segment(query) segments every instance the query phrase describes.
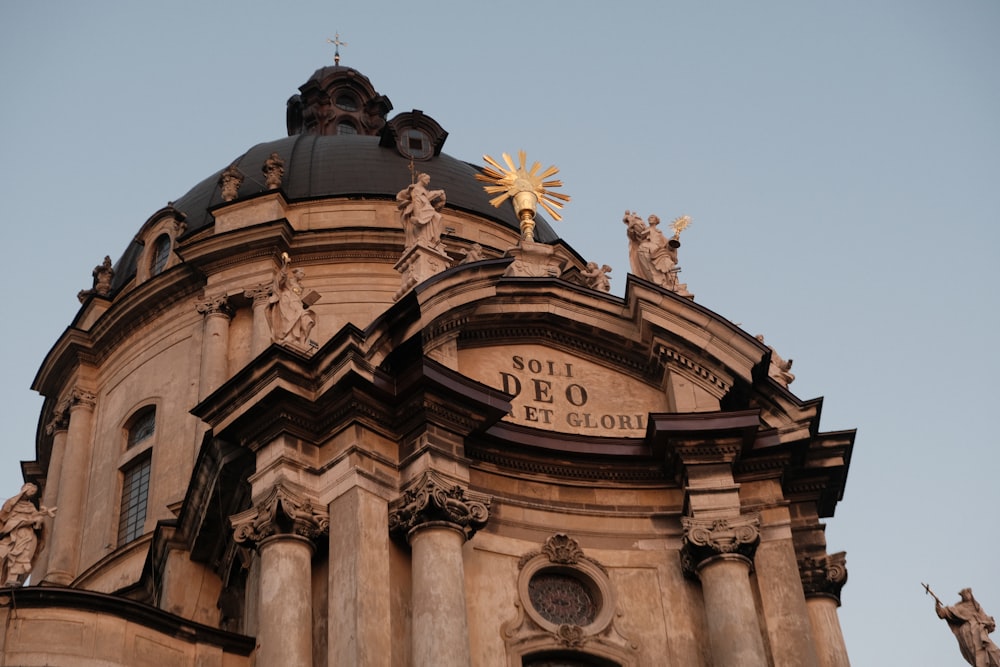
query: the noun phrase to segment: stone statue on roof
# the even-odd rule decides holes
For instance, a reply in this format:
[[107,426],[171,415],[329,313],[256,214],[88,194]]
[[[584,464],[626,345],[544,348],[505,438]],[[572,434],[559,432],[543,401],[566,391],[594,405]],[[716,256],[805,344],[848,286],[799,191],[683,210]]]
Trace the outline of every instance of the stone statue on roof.
[[678,277],[679,271],[677,250],[680,246],[679,233],[690,224],[689,216],[680,216],[671,224],[675,234],[668,240],[659,228],[660,219],[655,215],[650,215],[648,225],[637,213],[626,210],[622,221],[627,227],[627,234],[629,241],[629,256],[632,273],[647,281],[686,297],[694,297],[687,289],[687,285],[679,282]]
[[441,245],[441,211],[446,201],[445,192],[441,190],[432,190],[428,188],[430,177],[427,173],[419,173],[415,182],[399,192],[396,197],[400,214],[400,220],[405,232],[405,248],[409,249],[418,244],[433,249],[439,249]]
[[88,290],[83,290],[78,293],[78,298],[81,303],[92,295],[96,295],[106,297],[110,295],[111,291],[111,285],[114,273],[110,256],[105,256],[104,261],[93,269],[92,273],[93,279],[93,287]]
[[596,262],[587,262],[586,268],[580,274],[585,286],[599,291],[610,292],[610,278],[608,274],[612,271],[612,267],[606,264],[602,266],[598,266]]
[[973,667],[1000,667],[1000,648],[988,637],[996,628],[995,620],[985,612],[976,600],[970,588],[965,588],[959,591],[960,601],[953,605],[946,606],[931,592],[929,587],[924,584],[925,590],[935,598],[935,610],[938,616],[947,622],[958,642],[962,656]]
[[239,189],[244,179],[243,174],[234,163],[225,169],[220,176],[218,183],[221,189],[221,193],[223,201],[228,202],[235,200],[238,196]]
[[314,291],[305,292],[301,282],[305,274],[301,268],[290,269],[290,259],[287,253],[282,253],[281,265],[275,270],[267,308],[268,320],[274,342],[303,350],[307,350],[314,345],[308,336],[317,322],[316,313],[310,308],[321,296]]
[[38,487],[32,483],[25,483],[19,493],[6,501],[0,509],[0,585],[7,587],[20,587],[31,571],[37,554],[43,545],[44,525],[45,518],[54,516],[57,509],[36,505],[33,499],[38,495]]
[[285,169],[284,162],[280,157],[277,152],[272,152],[265,161],[262,167],[262,171],[265,177],[265,186],[267,190],[277,189],[281,187]]

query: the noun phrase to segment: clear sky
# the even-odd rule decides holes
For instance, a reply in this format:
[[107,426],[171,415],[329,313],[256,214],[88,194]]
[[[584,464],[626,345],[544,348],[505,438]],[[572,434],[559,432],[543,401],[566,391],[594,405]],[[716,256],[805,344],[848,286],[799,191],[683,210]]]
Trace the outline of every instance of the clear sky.
[[1000,363],[996,286],[1000,279],[1000,4],[994,0],[643,2],[257,2],[58,2],[0,1],[0,241],[9,278],[0,340],[4,459],[0,495],[11,496],[20,485],[18,461],[33,458],[40,398],[29,389],[40,362],[78,310],[77,291],[91,287],[91,271],[107,254],[116,260],[148,216],[259,142],[285,137],[285,102],[315,69],[333,62],[328,38],[340,31],[344,64],[357,68],[402,112],[420,108],[450,132],[444,152],[471,162],[524,148],[531,159],[558,166],[571,201],[556,229],[584,258],[613,265],[612,293],[622,295],[628,266],[623,210],[693,218],[679,253],[683,276],[697,302],[765,337],[783,357],[795,359],[793,392],[803,399],[824,396],[822,430],[859,429],[846,494],[826,529],[830,551],[847,550],[849,575],[840,615],[853,665],[963,665],[956,643],[919,585],[925,580],[949,603],[968,585],[989,613],[999,617],[1000,438],[993,423]]

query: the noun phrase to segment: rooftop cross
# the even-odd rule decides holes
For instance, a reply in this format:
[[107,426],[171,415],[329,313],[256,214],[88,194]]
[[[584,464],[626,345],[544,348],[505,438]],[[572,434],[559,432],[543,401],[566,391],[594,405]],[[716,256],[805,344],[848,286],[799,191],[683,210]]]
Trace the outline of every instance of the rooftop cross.
[[333,44],[335,47],[335,55],[334,57],[335,65],[339,66],[340,58],[339,50],[339,46],[345,46],[349,45],[345,42],[340,41],[339,37],[339,33],[335,33],[335,37],[332,39],[327,38],[327,42]]

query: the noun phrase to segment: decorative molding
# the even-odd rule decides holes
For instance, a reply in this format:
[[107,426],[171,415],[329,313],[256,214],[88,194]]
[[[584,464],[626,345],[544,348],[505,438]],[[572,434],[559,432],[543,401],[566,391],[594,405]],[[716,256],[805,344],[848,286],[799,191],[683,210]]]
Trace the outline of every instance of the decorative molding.
[[[520,665],[523,657],[540,651],[564,648],[576,649],[615,660],[618,664],[632,665],[640,644],[623,635],[614,621],[624,614],[617,606],[616,595],[606,568],[596,560],[586,555],[576,540],[563,533],[555,533],[539,549],[525,554],[518,561],[516,615],[502,624],[501,633],[505,643],[509,665]],[[574,623],[572,617],[557,618],[535,607],[532,596],[532,579],[555,576],[574,580],[585,589],[593,604],[593,618],[584,625]]]
[[760,514],[752,513],[731,518],[699,519],[685,516],[681,518],[684,531],[682,560],[687,574],[694,574],[707,560],[720,556],[739,555],[752,562],[760,537]]
[[798,567],[804,591],[806,597],[829,597],[835,600],[840,606],[840,593],[847,580],[848,575],[846,565],[846,552],[840,552],[830,555],[824,555],[812,557],[808,556],[798,559]]
[[523,458],[513,454],[467,442],[465,446],[465,452],[470,459],[501,468],[521,471],[532,474],[547,475],[570,479],[582,479],[596,481],[652,482],[661,483],[665,480],[662,462],[651,463],[647,468],[638,466],[625,468],[623,463],[617,466],[595,465],[587,466],[579,462],[560,463],[549,460]]
[[329,533],[329,515],[325,510],[315,506],[310,498],[300,497],[280,484],[273,487],[267,496],[254,507],[231,517],[230,522],[234,531],[234,543],[254,547],[258,546],[264,540],[275,535],[295,535],[314,540]]
[[414,486],[404,491],[403,495],[390,505],[389,518],[389,529],[391,534],[398,539],[406,539],[411,531],[429,523],[438,522],[452,524],[461,529],[469,540],[476,531],[484,527],[489,519],[490,497],[465,490],[461,486],[449,484],[433,472],[425,472]]
[[660,343],[655,350],[657,358],[666,366],[673,364],[686,369],[701,378],[707,381],[724,393],[731,389],[731,384],[701,364],[678,351]]
[[547,539],[540,551],[534,551],[523,555],[519,560],[518,566],[521,570],[528,562],[541,555],[546,557],[550,563],[562,565],[578,565],[581,561],[586,560],[607,574],[607,570],[597,561],[585,555],[578,542],[564,533],[556,533]]

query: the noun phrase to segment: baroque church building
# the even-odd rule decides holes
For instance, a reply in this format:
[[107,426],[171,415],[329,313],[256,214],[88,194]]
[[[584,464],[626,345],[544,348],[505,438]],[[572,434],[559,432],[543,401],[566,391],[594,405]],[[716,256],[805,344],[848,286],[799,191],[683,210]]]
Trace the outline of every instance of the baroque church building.
[[391,116],[392,104],[359,71],[338,64],[317,70],[287,103],[287,138],[258,144],[147,219],[119,259],[98,265],[75,318],[42,362],[33,387],[44,397],[34,460],[21,463],[26,487],[3,507],[0,655],[6,665],[269,667],[382,665],[395,667],[710,666],[840,667],[849,664],[836,612],[846,575],[844,554],[827,552],[823,523],[842,498],[855,432],[821,432],[819,399],[802,400],[789,391],[789,366],[765,343],[699,303],[676,278],[681,217],[666,236],[655,219],[626,212],[621,242],[630,244],[631,271],[622,298],[608,293],[607,268],[585,260],[549,226],[563,200],[553,169],[526,168],[523,154],[477,166],[442,153],[447,131],[418,109]]

